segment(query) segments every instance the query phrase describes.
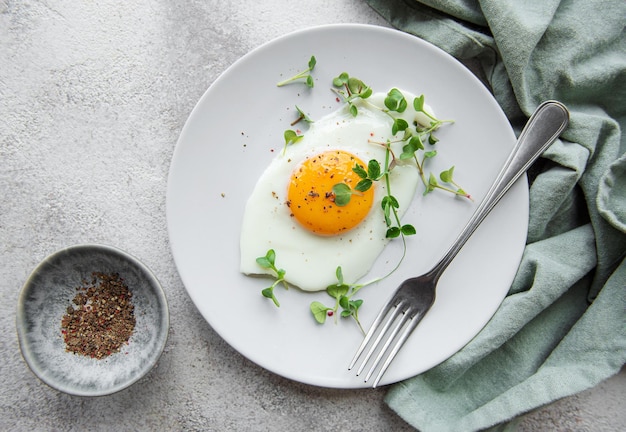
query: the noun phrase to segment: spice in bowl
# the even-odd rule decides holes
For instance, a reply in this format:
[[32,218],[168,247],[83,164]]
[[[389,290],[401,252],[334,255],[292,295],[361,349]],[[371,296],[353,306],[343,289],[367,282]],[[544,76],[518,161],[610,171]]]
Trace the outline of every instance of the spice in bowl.
[[132,301],[132,294],[125,282],[117,273],[108,274],[93,272],[91,281],[83,280],[82,285],[77,288],[77,292],[61,321],[61,328],[67,351],[97,359],[102,359],[120,351],[123,345],[127,344],[134,330],[136,321]]

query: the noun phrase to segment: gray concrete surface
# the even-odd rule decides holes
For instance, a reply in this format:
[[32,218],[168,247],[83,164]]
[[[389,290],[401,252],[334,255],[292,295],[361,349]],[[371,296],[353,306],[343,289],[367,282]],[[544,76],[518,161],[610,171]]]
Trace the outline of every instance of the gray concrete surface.
[[[0,0],[0,254],[2,261],[0,268],[0,430],[138,430],[279,431],[283,430],[404,431],[413,430],[385,406],[383,399],[386,389],[346,391],[317,388],[289,381],[257,367],[226,344],[198,314],[179,278],[170,253],[165,218],[165,192],[170,159],[183,124],[201,94],[232,62],[262,43],[296,29],[324,23],[353,22],[387,25],[364,2],[353,0],[246,1],[186,0],[177,2],[150,0],[81,2],[52,0]],[[33,375],[22,360],[15,332],[15,309],[21,285],[37,263],[47,255],[69,244],[96,242],[114,245],[140,257],[159,276],[170,302],[171,326],[169,342],[157,366],[143,380],[115,395],[90,399],[71,397],[48,388]],[[520,424],[521,431],[617,431],[625,428],[626,373],[622,373],[597,387],[529,414]]]

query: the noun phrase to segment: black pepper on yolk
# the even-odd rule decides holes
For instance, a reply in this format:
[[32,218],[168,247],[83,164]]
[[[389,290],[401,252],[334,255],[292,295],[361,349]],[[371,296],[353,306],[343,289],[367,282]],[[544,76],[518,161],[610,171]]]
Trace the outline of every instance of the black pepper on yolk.
[[344,183],[353,188],[360,181],[360,177],[352,170],[356,164],[366,166],[358,157],[351,153],[340,150],[334,150],[315,155],[307,159],[293,171],[288,188],[288,205],[294,218],[305,228],[315,234],[329,236],[341,234],[357,226],[367,215],[372,207],[374,196],[374,187],[365,192],[355,192],[346,206],[337,206],[334,201],[335,196],[332,190],[335,184]]

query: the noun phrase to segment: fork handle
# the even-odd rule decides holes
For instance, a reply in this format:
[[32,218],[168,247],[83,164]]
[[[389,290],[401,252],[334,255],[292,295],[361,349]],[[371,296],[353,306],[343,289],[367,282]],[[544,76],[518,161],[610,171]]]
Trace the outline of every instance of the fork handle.
[[547,101],[539,105],[526,124],[503,167],[493,184],[480,204],[453,244],[429,273],[436,281],[484,219],[521,175],[526,172],[532,163],[554,142],[569,123],[569,113],[567,109],[562,103],[555,101]]

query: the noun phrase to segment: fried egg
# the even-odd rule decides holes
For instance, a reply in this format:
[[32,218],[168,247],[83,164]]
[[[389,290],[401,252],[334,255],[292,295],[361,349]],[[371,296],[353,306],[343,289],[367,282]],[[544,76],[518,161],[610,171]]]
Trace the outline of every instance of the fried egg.
[[[375,181],[368,191],[352,195],[349,203],[344,206],[335,205],[332,189],[335,184],[344,183],[353,188],[360,179],[352,170],[357,163],[365,168],[371,159],[376,159],[384,168],[385,148],[380,144],[395,140],[391,133],[393,119],[381,110],[385,94],[374,94],[366,101],[356,101],[359,112],[354,118],[346,105],[312,123],[300,141],[288,146],[274,158],[258,180],[246,204],[240,238],[240,271],[246,275],[272,274],[271,270],[260,268],[255,258],[264,256],[270,248],[276,252],[276,266],[285,270],[285,280],[305,291],[324,290],[329,285],[337,282],[336,269],[341,266],[344,279],[348,282],[356,282],[366,274],[389,241],[381,201],[386,194],[385,181]],[[398,200],[400,217],[411,203],[419,180],[419,174],[414,164],[397,164],[390,173],[391,194]],[[401,115],[409,122],[415,121],[418,114],[410,108]],[[401,154],[401,143],[391,145],[396,155]],[[415,97],[405,92],[408,101]]]

